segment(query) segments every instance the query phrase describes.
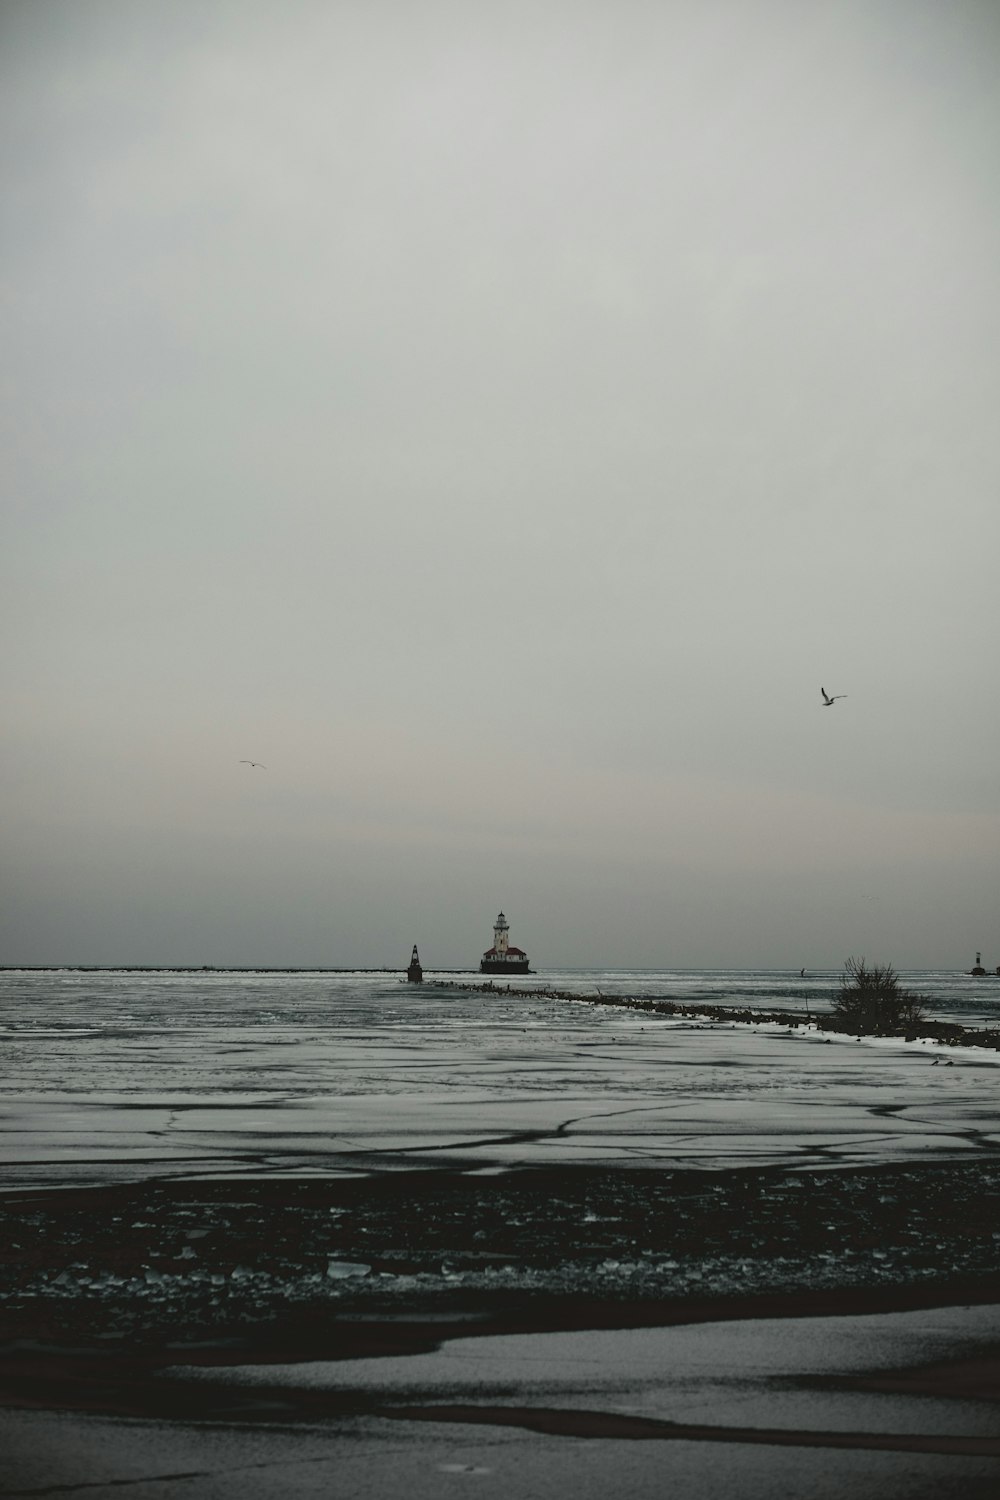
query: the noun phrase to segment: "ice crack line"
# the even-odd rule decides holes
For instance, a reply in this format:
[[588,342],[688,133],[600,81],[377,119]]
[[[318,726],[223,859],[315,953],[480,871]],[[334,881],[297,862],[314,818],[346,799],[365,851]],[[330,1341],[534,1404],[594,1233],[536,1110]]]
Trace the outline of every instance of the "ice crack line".
[[477,1147],[524,1144],[564,1137],[571,1128],[595,1121],[661,1110],[665,1107],[659,1103],[642,1106],[633,1106],[622,1109],[583,1114],[563,1121],[555,1126],[521,1130],[494,1137],[485,1137],[468,1140],[451,1140],[442,1144],[416,1145],[399,1148],[400,1154],[453,1150]]

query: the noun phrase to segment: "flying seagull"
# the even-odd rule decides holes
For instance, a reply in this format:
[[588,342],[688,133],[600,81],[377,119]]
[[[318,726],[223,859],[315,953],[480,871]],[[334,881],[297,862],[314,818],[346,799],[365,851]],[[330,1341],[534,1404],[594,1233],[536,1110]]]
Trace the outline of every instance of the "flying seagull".
[[265,769],[268,768],[261,763],[254,762],[251,760],[241,759],[239,763],[259,768]]
[[844,698],[848,695],[835,695],[831,696],[826,694],[825,688],[821,687],[821,693],[824,701],[823,706],[831,706],[839,698]]

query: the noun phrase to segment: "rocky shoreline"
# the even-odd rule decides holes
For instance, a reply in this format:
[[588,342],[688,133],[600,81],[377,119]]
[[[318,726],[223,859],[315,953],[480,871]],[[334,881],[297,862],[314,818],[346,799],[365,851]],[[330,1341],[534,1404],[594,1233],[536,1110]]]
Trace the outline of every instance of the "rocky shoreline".
[[800,1172],[772,1169],[725,1173],[590,1169],[516,1171],[494,1177],[428,1172],[355,1180],[162,1182],[114,1188],[19,1193],[0,1202],[3,1254],[0,1266],[0,1400],[10,1403],[94,1403],[96,1367],[113,1390],[108,1409],[129,1410],[126,1373],[170,1363],[329,1359],[424,1348],[461,1333],[642,1326],[725,1317],[788,1316],[1000,1300],[1000,1161]]

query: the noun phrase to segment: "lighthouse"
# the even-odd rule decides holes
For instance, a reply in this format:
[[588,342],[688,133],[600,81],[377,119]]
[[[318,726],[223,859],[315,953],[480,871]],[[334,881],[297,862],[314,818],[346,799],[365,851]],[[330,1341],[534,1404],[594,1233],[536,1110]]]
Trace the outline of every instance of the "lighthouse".
[[498,958],[506,959],[509,949],[509,924],[501,910],[494,925],[494,935],[493,954]]
[[480,972],[494,974],[525,974],[530,972],[527,954],[521,949],[509,943],[509,923],[501,910],[494,924],[494,937],[493,946],[484,953],[480,965]]
[[407,970],[407,981],[410,983],[422,983],[423,975],[418,953],[417,945],[414,943],[410,963]]

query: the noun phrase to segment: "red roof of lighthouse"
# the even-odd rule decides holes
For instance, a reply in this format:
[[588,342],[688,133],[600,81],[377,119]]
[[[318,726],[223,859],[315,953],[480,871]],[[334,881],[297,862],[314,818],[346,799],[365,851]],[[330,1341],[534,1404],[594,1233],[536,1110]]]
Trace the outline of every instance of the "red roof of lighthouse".
[[[520,957],[527,957],[525,951],[516,946],[510,945],[506,951],[508,955],[514,955]],[[497,952],[495,946],[487,950],[483,955],[484,958],[495,956]]]

